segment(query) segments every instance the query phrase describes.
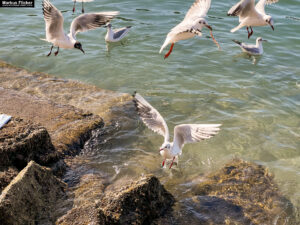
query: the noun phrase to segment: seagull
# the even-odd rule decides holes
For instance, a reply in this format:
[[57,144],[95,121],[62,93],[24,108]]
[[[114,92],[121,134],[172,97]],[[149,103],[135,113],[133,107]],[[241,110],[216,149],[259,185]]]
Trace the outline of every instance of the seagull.
[[[211,32],[213,27],[209,26],[205,18],[211,4],[211,0],[196,0],[187,13],[183,21],[173,28],[171,30],[168,34],[165,41],[160,50],[159,53],[161,53],[165,47],[169,44],[171,44],[171,46],[169,52],[164,56],[165,60],[171,53],[173,49],[175,43],[181,40],[184,40],[192,38],[197,35],[198,36],[202,36],[202,29],[205,25]],[[212,34],[212,31],[211,34],[211,35],[215,43],[218,45]]]
[[62,15],[60,11],[52,4],[47,0],[43,0],[43,11],[45,23],[46,33],[46,41],[52,43],[52,46],[48,55],[47,56],[51,55],[53,47],[56,46],[58,47],[55,53],[55,57],[59,52],[59,48],[63,48],[67,49],[76,48],[80,50],[85,53],[80,42],[76,41],[76,35],[78,32],[82,32],[95,29],[104,25],[114,18],[114,17],[120,13],[117,11],[108,12],[94,13],[83,14],[75,18],[72,22],[70,28],[70,32],[67,36],[64,32],[63,24],[64,20]]
[[[271,4],[279,1],[277,0],[259,0],[259,1],[255,6],[255,0],[241,0],[240,2],[235,5],[229,10],[227,15],[230,16],[239,16],[239,20],[240,24],[236,27],[231,30],[231,32],[234,32],[245,26],[247,30],[248,34],[248,39],[252,36],[253,32],[252,27],[257,26],[264,26],[268,25],[271,26],[271,27],[274,32],[274,22],[272,16],[266,14],[265,11],[265,5],[267,4]],[[249,33],[249,27],[251,31]]]
[[183,124],[175,126],[174,131],[174,138],[173,142],[170,142],[169,130],[167,125],[165,121],[158,111],[147,102],[142,96],[135,92],[133,96],[134,100],[138,113],[140,117],[144,123],[148,128],[164,137],[164,141],[159,150],[160,153],[163,158],[162,166],[164,166],[166,159],[173,159],[169,168],[170,170],[176,157],[177,159],[179,154],[181,156],[183,146],[187,143],[191,143],[198,142],[202,140],[210,138],[217,134],[220,129],[221,124]]
[[75,6],[76,2],[82,2],[82,13],[84,13],[84,2],[91,2],[95,0],[73,0],[74,3],[73,8],[73,14],[75,11]]
[[256,45],[248,45],[244,43],[239,42],[241,41],[233,40],[233,41],[239,45],[241,47],[242,51],[247,53],[251,55],[262,55],[263,53],[263,48],[262,43],[263,41],[267,42],[267,40],[264,40],[260,37],[259,36],[256,40]]
[[105,41],[108,42],[117,42],[124,38],[128,33],[131,27],[132,26],[129,26],[113,30],[111,24],[108,24],[107,27],[107,33],[105,37]]

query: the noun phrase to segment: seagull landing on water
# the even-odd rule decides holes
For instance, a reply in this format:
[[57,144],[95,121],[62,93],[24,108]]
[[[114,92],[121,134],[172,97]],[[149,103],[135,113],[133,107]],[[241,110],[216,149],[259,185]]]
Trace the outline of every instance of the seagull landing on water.
[[158,111],[149,104],[142,96],[137,93],[133,95],[137,110],[140,117],[144,123],[148,128],[161,135],[164,136],[164,141],[159,150],[160,153],[163,158],[162,166],[164,166],[166,159],[172,159],[172,162],[169,168],[171,168],[175,159],[178,158],[178,155],[181,155],[184,144],[188,143],[192,143],[211,138],[219,132],[221,124],[183,124],[175,126],[174,131],[174,138],[173,142],[170,142],[169,131],[168,127],[165,121]]
[[72,10],[74,14],[75,10],[75,6],[76,2],[82,2],[82,13],[84,13],[84,2],[91,2],[95,0],[73,0],[74,4],[73,6],[73,10]]
[[52,43],[51,50],[47,56],[51,55],[53,47],[56,46],[58,47],[55,53],[55,57],[59,52],[59,48],[63,48],[68,49],[76,48],[80,50],[84,53],[84,51],[80,42],[76,41],[76,35],[78,32],[82,32],[95,29],[104,25],[112,20],[115,16],[120,13],[116,11],[108,12],[94,13],[84,14],[77,17],[72,21],[70,28],[70,32],[67,36],[64,32],[63,24],[64,22],[63,16],[59,10],[47,0],[43,0],[43,11],[46,29],[46,41]]
[[236,43],[241,47],[242,51],[252,55],[262,55],[263,53],[263,48],[262,43],[263,41],[267,42],[267,40],[264,40],[260,37],[259,36],[256,40],[256,45],[250,45],[243,43],[240,42],[236,40],[232,40]]
[[[227,15],[230,16],[239,16],[239,20],[240,24],[236,27],[231,30],[231,32],[234,32],[245,26],[247,30],[248,34],[248,39],[252,36],[253,32],[252,27],[257,26],[264,26],[268,25],[271,26],[271,27],[274,32],[274,22],[272,16],[266,14],[265,11],[265,5],[267,4],[271,4],[279,1],[277,0],[259,0],[259,1],[255,6],[255,0],[241,0],[240,2],[235,5],[229,10]],[[249,31],[249,27],[250,29],[252,31]]]
[[109,24],[105,27],[107,27],[107,33],[105,37],[105,41],[108,42],[117,42],[123,39],[128,33],[131,27],[132,26],[129,26],[113,30],[111,24]]
[[169,52],[164,56],[165,60],[171,53],[173,49],[175,43],[181,40],[184,40],[192,38],[197,35],[198,36],[202,36],[202,27],[206,27],[211,31],[211,35],[213,40],[217,45],[220,48],[218,44],[214,38],[212,34],[212,27],[208,25],[208,24],[205,18],[211,4],[211,0],[196,0],[187,13],[183,21],[173,28],[168,34],[165,41],[160,50],[159,53],[161,53],[165,47],[169,44],[171,44],[171,46]]

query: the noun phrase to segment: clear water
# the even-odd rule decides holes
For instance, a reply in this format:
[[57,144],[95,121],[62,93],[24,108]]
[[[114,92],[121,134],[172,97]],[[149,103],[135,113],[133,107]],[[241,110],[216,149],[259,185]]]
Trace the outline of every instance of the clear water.
[[[112,46],[107,53],[104,37],[106,32],[104,28],[79,34],[77,39],[82,42],[86,55],[77,50],[61,50],[58,57],[46,57],[51,45],[39,39],[45,37],[44,22],[42,15],[41,1],[36,1],[36,9],[0,9],[0,59],[33,71],[42,71],[61,77],[79,80],[119,92],[131,93],[136,90],[158,109],[165,118],[171,130],[178,123],[222,123],[223,127],[219,135],[206,142],[185,146],[179,165],[181,177],[172,176],[172,172],[160,170],[161,159],[157,151],[162,141],[159,136],[144,128],[143,124],[126,125],[110,139],[110,146],[100,150],[94,149],[93,153],[87,152],[85,157],[91,157],[91,167],[95,170],[100,169],[109,174],[136,174],[152,172],[158,174],[164,182],[184,184],[188,177],[211,171],[233,157],[236,156],[265,165],[274,174],[282,192],[294,203],[296,207],[300,207],[300,87],[300,2],[296,0],[286,0],[267,7],[266,11],[274,16],[275,24],[275,32],[269,27],[254,28],[254,35],[248,41],[245,28],[233,34],[228,31],[238,24],[238,19],[226,16],[228,8],[237,1],[213,1],[211,9],[208,14],[208,22],[213,28],[215,37],[221,45],[222,51],[217,50],[206,29],[202,38],[196,38],[176,44],[172,54],[166,61],[158,52],[169,30],[183,18],[192,1],[167,1],[159,0],[119,1],[98,0],[84,5],[87,12],[113,10],[122,12],[112,23],[114,27],[133,26],[128,38],[121,44]],[[238,46],[231,39],[254,43],[258,35],[268,40],[264,45],[264,56],[257,58],[250,58],[242,54]],[[77,4],[77,15],[72,15],[72,1],[58,0],[52,2],[62,11],[65,18],[65,30],[68,31],[71,20],[81,12],[81,5]],[[168,184],[168,188],[179,196],[183,186]]]

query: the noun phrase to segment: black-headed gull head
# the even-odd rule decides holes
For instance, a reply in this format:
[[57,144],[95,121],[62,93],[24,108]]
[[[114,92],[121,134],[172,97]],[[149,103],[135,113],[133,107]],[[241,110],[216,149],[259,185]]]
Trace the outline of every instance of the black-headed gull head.
[[273,31],[274,31],[274,27],[273,24],[274,26],[274,21],[272,17],[273,16],[267,15],[265,15],[264,18],[265,22],[270,25]]
[[195,22],[195,27],[199,27],[198,28],[200,31],[204,26],[208,28],[208,29],[212,31],[212,27],[209,25],[208,24],[206,20],[204,19],[206,18],[198,18]]
[[80,50],[85,54],[84,49],[83,51],[82,46],[80,42],[76,42],[74,45],[74,48],[76,48]]
[[172,145],[168,142],[164,142],[166,143],[163,143],[159,150],[161,153],[161,151],[170,150],[171,146]]

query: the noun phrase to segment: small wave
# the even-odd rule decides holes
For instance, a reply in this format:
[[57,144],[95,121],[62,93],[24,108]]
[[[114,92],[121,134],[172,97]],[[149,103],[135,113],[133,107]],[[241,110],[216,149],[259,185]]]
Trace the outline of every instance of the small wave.
[[300,18],[299,17],[287,16],[285,17],[288,19],[290,19],[296,21],[300,21]]

